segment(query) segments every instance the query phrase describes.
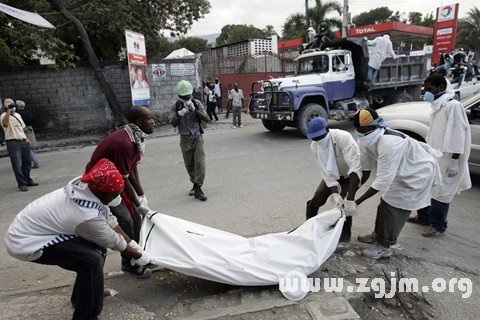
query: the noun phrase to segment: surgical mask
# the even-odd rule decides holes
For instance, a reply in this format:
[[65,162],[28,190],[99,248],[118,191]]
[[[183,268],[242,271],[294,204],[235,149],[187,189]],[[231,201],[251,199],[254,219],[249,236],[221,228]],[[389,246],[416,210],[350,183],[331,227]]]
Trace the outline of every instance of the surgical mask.
[[435,95],[432,93],[428,91],[426,92],[425,92],[424,96],[424,100],[432,103],[435,99]]
[[118,196],[108,203],[107,206],[112,207],[116,207],[120,205],[121,201],[122,200],[120,195],[118,195]]
[[366,134],[362,134],[357,132],[357,135],[359,143],[360,144],[366,147],[373,146],[371,145],[375,144],[385,131],[385,129],[383,128],[378,128]]
[[9,108],[12,113],[16,112],[16,107],[12,107],[14,108]]

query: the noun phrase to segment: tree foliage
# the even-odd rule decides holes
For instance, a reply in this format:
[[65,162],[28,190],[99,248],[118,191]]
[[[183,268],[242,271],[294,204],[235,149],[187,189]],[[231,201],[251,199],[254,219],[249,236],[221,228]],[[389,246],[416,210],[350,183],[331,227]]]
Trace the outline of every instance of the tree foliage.
[[221,29],[221,33],[216,39],[216,45],[219,46],[239,42],[247,40],[247,39],[268,37],[271,35],[252,25],[241,24],[243,25],[226,25]]
[[[315,0],[315,5],[307,10],[307,14],[311,25],[317,32],[320,28],[321,23],[326,23],[328,26],[341,28],[341,20],[337,17],[333,16],[336,14],[341,15],[343,9],[337,1],[329,1],[323,2],[320,0]],[[285,40],[298,38],[302,37],[302,38],[306,37],[307,32],[306,17],[304,13],[296,13],[289,16],[282,27],[282,38]]]
[[353,24],[357,27],[365,26],[366,25],[377,24],[389,21],[392,16],[394,12],[387,7],[377,7],[377,8],[361,13],[352,18]]
[[480,10],[477,6],[470,9],[465,18],[460,20],[458,25],[457,38],[457,46],[462,46],[466,48],[469,48],[475,51],[477,60],[478,62],[478,56],[480,53],[480,45],[479,41],[480,37]]
[[[118,60],[121,49],[125,47],[125,28],[145,35],[147,44],[147,55],[155,56],[156,52],[152,49],[159,48],[155,45],[149,46],[159,41],[159,32],[168,31],[177,35],[185,33],[194,22],[210,11],[209,0],[153,0],[149,1],[127,0],[63,0],[62,2],[82,23],[85,27],[94,50],[100,60]],[[54,58],[58,65],[62,65],[72,63],[78,60],[86,61],[86,53],[83,45],[74,26],[62,16],[52,9],[48,1],[28,0],[5,0],[4,3],[20,9],[39,13],[56,26],[56,29],[43,29],[26,23],[4,14],[0,12],[0,52],[10,52],[8,62],[17,65],[28,64],[33,53],[40,49],[44,54]]]

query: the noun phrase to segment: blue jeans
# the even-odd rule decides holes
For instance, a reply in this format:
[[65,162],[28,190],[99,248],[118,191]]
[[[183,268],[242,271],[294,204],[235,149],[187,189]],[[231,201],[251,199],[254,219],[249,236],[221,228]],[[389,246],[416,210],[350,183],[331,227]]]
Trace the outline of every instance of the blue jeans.
[[431,201],[431,205],[427,207],[417,210],[418,218],[423,221],[429,224],[441,232],[445,232],[447,228],[447,217],[449,209],[449,203],[445,203],[432,199]]
[[6,140],[7,148],[11,162],[14,173],[17,181],[18,187],[22,186],[26,186],[33,182],[30,176],[30,172],[32,164],[30,158],[30,146],[27,142],[23,141],[15,140]]
[[97,319],[101,312],[103,307],[103,297],[104,281],[103,268],[106,251],[97,245],[79,238],[58,243],[44,249],[41,257],[33,262],[46,265],[56,265],[67,270],[76,272],[77,275],[71,298],[71,302],[75,309],[72,320],[90,320]]
[[377,82],[375,81],[378,73],[378,70],[373,68],[369,66],[368,68],[367,79],[367,80],[372,82],[373,83]]
[[34,148],[30,148],[30,158],[32,165],[37,165],[37,166],[39,165],[38,160],[36,157],[36,155],[33,149]]

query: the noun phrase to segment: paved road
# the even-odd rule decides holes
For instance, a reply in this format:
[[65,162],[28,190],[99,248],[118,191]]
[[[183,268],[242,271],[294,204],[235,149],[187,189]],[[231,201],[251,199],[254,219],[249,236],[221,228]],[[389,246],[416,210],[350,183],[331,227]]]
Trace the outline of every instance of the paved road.
[[[205,135],[207,173],[203,190],[209,198],[207,202],[201,202],[187,195],[191,187],[182,160],[178,136],[171,135],[147,140],[146,153],[139,168],[142,182],[152,208],[164,213],[245,236],[251,236],[291,229],[304,221],[305,203],[312,195],[319,181],[315,163],[310,153],[308,140],[300,138],[295,129],[287,129],[279,133],[269,133],[257,122],[248,119],[245,128],[232,129],[223,121],[209,127]],[[398,248],[399,256],[418,262],[419,272],[429,278],[433,266],[446,275],[467,274],[477,279],[480,272],[480,236],[477,229],[480,224],[480,178],[472,177],[474,188],[455,198],[451,210],[448,234],[442,238],[433,240],[421,237],[421,227],[407,225],[402,233]],[[141,306],[144,318],[173,317],[164,313],[171,309],[158,307],[213,295],[217,300],[204,302],[220,305],[236,299],[258,300],[256,295],[271,294],[271,290],[264,293],[258,288],[238,289],[186,277],[167,271],[155,272],[155,286],[128,277],[112,278],[109,284],[122,294],[126,292],[148,294],[154,292],[155,300],[150,294],[146,299],[120,300],[106,300],[104,318],[118,316],[115,307],[124,306],[123,313],[128,315],[127,306]],[[32,171],[32,177],[41,185],[24,193],[18,192],[8,158],[0,158],[0,235],[4,233],[17,212],[37,197],[63,186],[70,179],[81,174],[95,146],[42,153],[38,155],[42,168]],[[20,314],[25,315],[24,305],[35,304],[42,294],[21,295],[22,292],[71,284],[73,275],[60,269],[22,262],[9,257],[1,245],[0,253],[3,258],[0,262],[0,294],[13,300],[4,300],[11,319]],[[450,313],[470,318],[478,307],[478,280],[471,299],[464,300],[444,295],[434,299],[433,312],[448,320]],[[48,319],[65,313],[70,287],[56,289],[46,296],[54,300],[42,300],[46,314],[35,319]],[[354,221],[353,236],[372,231],[378,195],[360,207]],[[107,261],[106,272],[119,271],[119,254],[111,252]],[[349,122],[333,122],[332,126],[351,130]],[[282,300],[276,295],[270,308]],[[293,307],[290,315],[303,313]],[[172,129],[165,127],[159,131],[171,133]],[[141,318],[136,308],[134,319]],[[249,311],[266,309],[258,306]],[[64,300],[59,304],[54,302],[56,298]],[[366,185],[359,192],[365,191]],[[452,309],[452,301],[456,301]]]

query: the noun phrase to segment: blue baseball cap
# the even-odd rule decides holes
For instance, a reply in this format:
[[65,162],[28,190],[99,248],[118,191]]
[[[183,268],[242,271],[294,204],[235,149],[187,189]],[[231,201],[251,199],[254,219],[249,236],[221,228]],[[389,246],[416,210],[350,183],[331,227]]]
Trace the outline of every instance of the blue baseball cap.
[[327,131],[328,124],[327,120],[321,117],[316,117],[308,122],[307,127],[307,138],[311,139],[317,137],[324,135]]

